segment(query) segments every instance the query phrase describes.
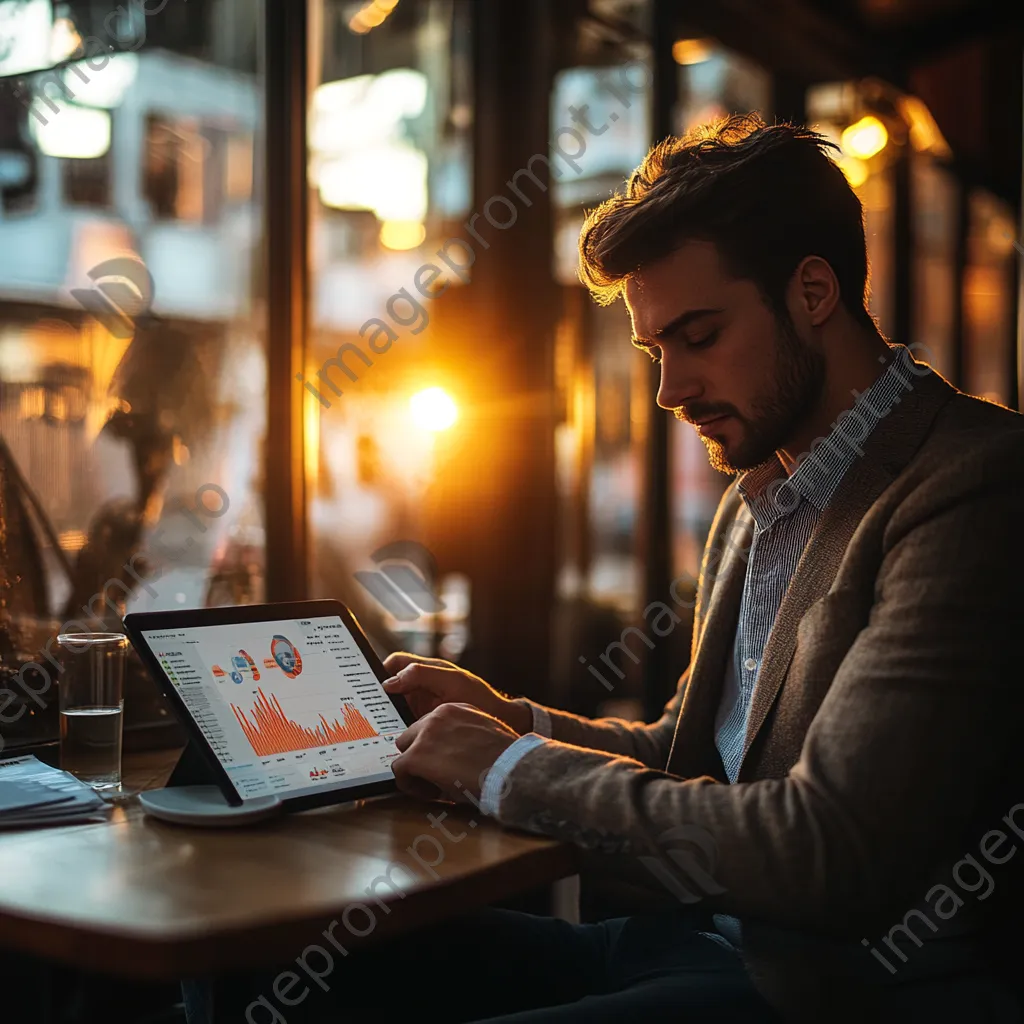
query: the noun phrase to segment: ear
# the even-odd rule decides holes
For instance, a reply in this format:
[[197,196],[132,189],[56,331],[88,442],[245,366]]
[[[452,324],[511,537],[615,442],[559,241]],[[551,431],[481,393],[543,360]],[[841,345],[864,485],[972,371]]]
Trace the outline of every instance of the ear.
[[840,290],[834,271],[828,262],[819,256],[807,256],[797,265],[790,282],[790,302],[810,326],[817,327],[825,323],[833,314],[840,302]]

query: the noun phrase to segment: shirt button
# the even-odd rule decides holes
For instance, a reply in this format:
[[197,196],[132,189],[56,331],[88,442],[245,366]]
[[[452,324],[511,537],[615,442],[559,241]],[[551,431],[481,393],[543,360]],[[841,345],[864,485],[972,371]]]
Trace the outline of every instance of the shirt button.
[[749,671],[754,671],[757,666],[757,661],[752,658],[747,658],[744,663],[744,668]]

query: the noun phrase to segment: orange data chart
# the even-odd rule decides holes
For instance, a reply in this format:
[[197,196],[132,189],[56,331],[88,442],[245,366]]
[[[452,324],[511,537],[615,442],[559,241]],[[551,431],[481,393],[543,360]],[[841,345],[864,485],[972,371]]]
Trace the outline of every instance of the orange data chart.
[[252,748],[259,757],[377,737],[379,734],[358,708],[348,704],[342,704],[342,721],[328,722],[323,715],[319,716],[321,724],[315,728],[305,727],[289,719],[284,712],[276,696],[271,694],[270,699],[258,688],[259,698],[248,715],[232,702],[231,707]]

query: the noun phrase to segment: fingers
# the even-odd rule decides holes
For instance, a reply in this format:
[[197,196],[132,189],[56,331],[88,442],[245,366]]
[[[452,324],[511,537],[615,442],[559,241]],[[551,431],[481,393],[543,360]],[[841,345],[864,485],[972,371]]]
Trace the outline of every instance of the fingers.
[[382,685],[386,692],[398,694],[406,694],[412,691],[420,688],[419,683],[403,669],[399,674],[385,680]]
[[424,716],[405,729],[395,740],[395,747],[402,753],[409,749],[415,739],[425,726],[426,716]]
[[384,666],[393,676],[411,664],[421,664],[436,667],[454,667],[453,664],[442,659],[426,657],[408,652],[394,652],[386,657],[383,661]]
[[410,771],[405,758],[401,755],[390,762],[399,789],[404,793],[415,798],[427,800],[437,799],[443,793],[439,787],[416,775]]
[[425,690],[441,696],[445,695],[451,685],[459,679],[459,670],[444,663],[440,665],[428,665],[421,663],[411,663],[398,671],[396,675],[384,682],[385,692],[407,694],[419,690]]

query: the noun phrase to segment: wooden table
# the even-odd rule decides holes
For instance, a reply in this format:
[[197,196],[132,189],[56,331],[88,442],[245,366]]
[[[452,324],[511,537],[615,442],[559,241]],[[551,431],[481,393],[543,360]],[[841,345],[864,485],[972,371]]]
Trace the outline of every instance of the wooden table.
[[[573,848],[550,840],[504,830],[472,810],[390,797],[354,805],[317,809],[240,829],[208,830],[164,824],[143,815],[136,799],[117,808],[110,823],[0,833],[0,945],[91,970],[131,977],[172,980],[234,967],[265,966],[295,959],[309,943],[326,943],[322,933],[337,921],[332,933],[347,949],[467,911],[576,872]],[[125,758],[125,784],[149,789],[163,784],[177,756],[166,752]]]

